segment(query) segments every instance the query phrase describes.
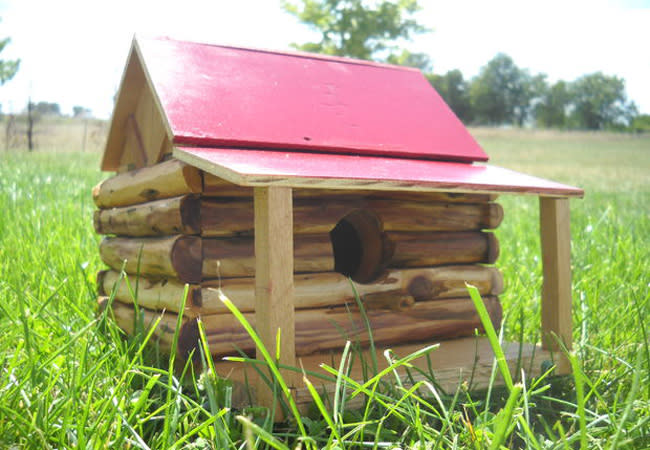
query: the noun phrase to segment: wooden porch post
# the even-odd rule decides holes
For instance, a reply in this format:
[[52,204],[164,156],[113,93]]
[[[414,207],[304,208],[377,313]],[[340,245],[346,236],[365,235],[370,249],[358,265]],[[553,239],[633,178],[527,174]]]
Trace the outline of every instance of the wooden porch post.
[[[280,363],[295,367],[295,319],[293,293],[293,228],[292,189],[284,187],[261,187],[254,190],[255,242],[256,273],[255,278],[255,321],[257,333],[272,356],[276,355],[276,334],[281,328],[280,351]],[[272,404],[272,392],[259,376],[256,382],[258,404],[270,408]],[[282,375],[290,387],[295,386],[293,372],[283,371]],[[263,359],[258,349],[257,358]]]
[[562,352],[557,339],[561,340],[567,349],[572,349],[572,303],[570,249],[570,207],[568,198],[562,198],[540,197],[540,230],[543,270],[543,279],[541,313],[542,327],[542,345],[544,349],[556,351],[557,374],[565,374],[570,372],[569,362]]

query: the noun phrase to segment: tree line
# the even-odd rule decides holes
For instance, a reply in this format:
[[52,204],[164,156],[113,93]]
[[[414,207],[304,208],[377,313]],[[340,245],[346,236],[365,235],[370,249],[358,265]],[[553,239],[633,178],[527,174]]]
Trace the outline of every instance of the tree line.
[[371,60],[415,67],[421,70],[432,85],[460,119],[466,124],[500,126],[505,125],[568,129],[650,131],[650,115],[639,115],[636,105],[627,98],[624,79],[599,72],[588,74],[569,82],[561,80],[550,84],[545,74],[531,74],[528,70],[518,67],[510,56],[500,53],[481,68],[478,75],[467,80],[459,69],[451,70],[444,74],[434,74],[431,59],[426,53],[413,53],[398,46],[396,42],[408,40],[414,35],[430,31],[415,20],[414,15],[420,8],[417,0],[380,1],[370,2],[363,0],[302,0],[295,2],[284,0],[283,8],[303,23],[320,33],[321,39],[317,42],[293,44],[299,50]]
[[560,80],[552,84],[548,82],[545,74],[532,74],[518,67],[508,55],[500,53],[487,63],[474,78],[467,81],[459,70],[452,70],[442,75],[426,74],[429,81],[462,121],[469,124],[486,125],[533,125],[543,128],[578,129],[596,130],[627,129],[633,125],[638,113],[635,103],[627,99],[624,80],[616,76],[606,75],[600,72],[585,75],[571,82]]

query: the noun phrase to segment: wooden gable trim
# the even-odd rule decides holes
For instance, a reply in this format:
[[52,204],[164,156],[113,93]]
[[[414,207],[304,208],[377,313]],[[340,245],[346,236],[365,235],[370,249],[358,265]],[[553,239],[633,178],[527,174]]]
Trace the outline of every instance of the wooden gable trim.
[[111,119],[107,141],[101,165],[101,169],[105,171],[123,171],[148,166],[159,162],[167,153],[171,153],[170,143],[173,139],[169,122],[153,87],[136,40],[134,40],[121,81],[113,114]]

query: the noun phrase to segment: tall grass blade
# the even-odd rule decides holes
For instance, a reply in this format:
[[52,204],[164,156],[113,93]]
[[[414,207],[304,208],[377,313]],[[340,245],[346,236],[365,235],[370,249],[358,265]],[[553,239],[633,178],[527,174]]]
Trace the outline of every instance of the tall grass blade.
[[498,366],[501,374],[508,389],[512,390],[514,386],[508,365],[503,351],[489,315],[477,288],[469,284],[466,284],[467,289],[474,304],[491,346],[495,354]]
[[259,350],[281,388],[289,404],[290,409],[296,421],[300,431],[303,437],[308,437],[294,398],[285,381],[280,373],[274,358],[272,358],[265,346],[249,322],[227,296],[223,292],[222,290],[218,290],[218,296],[220,300],[228,309],[245,329]]
[[498,414],[494,438],[491,443],[490,450],[499,450],[506,440],[509,434],[509,430],[514,427],[513,416],[516,405],[517,407],[522,390],[522,386],[518,384],[512,387],[504,409]]

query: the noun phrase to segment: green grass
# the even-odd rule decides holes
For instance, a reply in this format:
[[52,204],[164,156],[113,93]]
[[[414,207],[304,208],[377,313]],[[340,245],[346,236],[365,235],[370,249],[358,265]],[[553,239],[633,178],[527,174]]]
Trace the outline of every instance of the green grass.
[[[102,267],[92,226],[91,187],[105,176],[98,171],[98,153],[34,152],[0,152],[0,448],[124,448],[294,448],[300,441],[303,448],[364,448],[363,441],[371,448],[538,448],[649,448],[650,436],[650,238],[650,136],[477,129],[472,132],[492,157],[492,163],[584,187],[585,199],[571,201],[574,300],[573,376],[562,379],[520,380],[515,373],[510,388],[494,388],[485,393],[470,393],[461,389],[447,397],[425,382],[412,389],[399,385],[391,371],[362,381],[347,378],[345,364],[330,370],[338,386],[335,407],[323,398],[313,413],[273,428],[263,410],[236,411],[228,409],[230,384],[215,377],[207,360],[204,373],[194,373],[190,367],[179,367],[166,356],[154,353],[144,331],[133,339],[123,339],[111,321],[96,311],[94,275]],[[506,316],[503,338],[538,342],[540,266],[537,198],[504,196],[505,219],[498,231],[502,255],[499,261],[508,288],[501,298]],[[364,409],[349,411],[342,407],[355,391],[368,393],[370,400]],[[289,404],[279,382],[278,405]],[[409,359],[391,360],[394,368]],[[308,376],[316,389],[320,381]]]

